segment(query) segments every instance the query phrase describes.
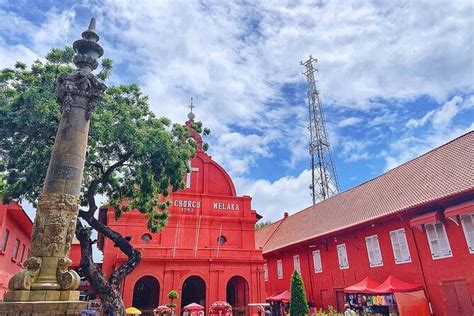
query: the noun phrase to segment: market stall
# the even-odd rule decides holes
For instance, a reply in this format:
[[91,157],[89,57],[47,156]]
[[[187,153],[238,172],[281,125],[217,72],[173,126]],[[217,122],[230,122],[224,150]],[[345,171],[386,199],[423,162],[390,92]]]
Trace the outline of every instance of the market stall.
[[188,305],[186,305],[183,309],[183,316],[203,316],[204,314],[204,307],[196,303],[192,303]]
[[126,311],[126,315],[140,315],[143,313],[140,310],[134,307],[128,307],[127,309],[126,307],[125,313]]
[[209,309],[209,315],[212,316],[232,316],[232,308],[230,304],[224,301],[217,301],[213,303],[212,303]]
[[154,309],[155,316],[156,315],[173,315],[173,310],[169,307],[165,305],[161,305]]
[[289,302],[291,297],[291,293],[287,290],[284,291],[276,295],[271,296],[266,298],[267,301],[274,302],[283,302],[287,303]]
[[422,285],[418,284],[413,284],[402,281],[390,275],[381,285],[373,289],[373,293],[378,294],[390,293],[393,295],[398,311],[398,316],[413,315],[426,316],[430,315],[428,304]]
[[350,304],[353,309],[364,314],[371,315],[398,315],[402,316],[407,315],[429,315],[427,301],[422,286],[418,284],[411,284],[400,280],[390,275],[382,284],[378,284],[378,282],[368,277],[358,283],[344,289],[346,296],[346,302]]
[[289,306],[289,302],[291,298],[291,293],[287,290],[284,291],[276,295],[271,296],[266,298],[266,301],[270,303],[272,314],[272,316],[277,316],[284,315],[288,312]]
[[270,308],[270,304],[268,303],[249,303],[248,306],[250,315],[264,316],[265,314],[265,310],[266,308]]

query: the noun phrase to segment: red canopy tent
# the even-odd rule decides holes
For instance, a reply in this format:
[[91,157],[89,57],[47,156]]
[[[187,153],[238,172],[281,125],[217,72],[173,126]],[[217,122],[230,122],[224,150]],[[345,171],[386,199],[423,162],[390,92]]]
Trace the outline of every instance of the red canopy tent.
[[351,286],[344,288],[344,292],[347,293],[372,293],[373,289],[377,288],[381,284],[370,277],[367,277],[365,278],[359,282]]
[[408,283],[400,280],[390,275],[382,284],[379,284],[374,280],[368,277],[357,283],[344,289],[344,293],[366,293],[378,295],[383,294],[394,294],[400,316],[418,315],[421,316],[429,316],[429,310],[426,297],[425,296],[422,285]]
[[284,291],[280,293],[280,294],[269,297],[266,298],[267,301],[277,302],[279,301],[284,302],[286,303],[290,301],[291,297],[291,293],[287,290]]
[[423,289],[423,286],[419,284],[413,284],[402,281],[390,275],[384,282],[377,287],[373,288],[373,291],[370,293],[376,293],[381,294],[385,293],[404,292],[409,292]]
[[268,297],[264,300],[268,301],[271,300],[272,297],[277,295],[278,293],[279,292],[275,292],[273,293]]

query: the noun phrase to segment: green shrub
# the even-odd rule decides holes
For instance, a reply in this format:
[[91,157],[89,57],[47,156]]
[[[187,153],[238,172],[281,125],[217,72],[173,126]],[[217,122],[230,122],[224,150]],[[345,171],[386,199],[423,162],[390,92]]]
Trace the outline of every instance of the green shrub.
[[171,300],[178,299],[179,296],[177,292],[178,291],[172,290],[168,293],[168,298]]
[[307,303],[305,290],[303,282],[299,273],[295,270],[292,275],[291,288],[290,312],[290,315],[300,316],[309,314],[309,308]]

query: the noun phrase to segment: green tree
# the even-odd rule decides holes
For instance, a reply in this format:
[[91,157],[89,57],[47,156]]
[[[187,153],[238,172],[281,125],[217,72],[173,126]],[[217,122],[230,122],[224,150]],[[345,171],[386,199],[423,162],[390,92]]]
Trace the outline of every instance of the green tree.
[[[81,245],[80,273],[87,278],[95,291],[103,299],[105,311],[117,315],[125,315],[119,288],[123,280],[140,262],[141,254],[125,238],[96,219],[97,206],[96,195],[106,195],[108,205],[113,206],[117,219],[124,212],[135,209],[146,215],[147,227],[152,232],[158,232],[166,225],[169,214],[166,210],[170,203],[168,196],[169,192],[183,188],[183,178],[188,167],[187,162],[195,155],[196,143],[189,136],[189,129],[177,124],[172,125],[169,119],[156,117],[149,109],[148,99],[136,84],[109,87],[92,117],[81,195],[81,208],[76,233]],[[72,60],[74,53],[70,47],[54,49],[46,56],[46,61],[35,61],[31,67],[19,62],[11,69],[0,70],[0,178],[4,178],[3,196],[5,201],[12,199],[23,199],[35,203],[41,191],[60,118],[60,113],[55,94],[55,83],[59,74],[72,71]],[[129,259],[106,278],[93,262],[91,233],[93,229],[112,241]],[[99,76],[104,80],[110,73],[113,64],[110,59],[104,58]],[[192,128],[197,132],[207,134],[198,121]]]
[[292,276],[291,285],[291,290],[290,311],[290,315],[301,316],[305,315],[309,313],[309,309],[306,297],[305,288],[301,276],[295,269]]
[[170,300],[170,302],[165,305],[173,310],[178,306],[174,303],[174,300],[179,298],[179,295],[177,291],[173,290],[172,290],[168,293],[168,297]]
[[273,223],[270,221],[262,221],[264,222],[257,223],[255,226],[255,230],[258,230],[271,225]]

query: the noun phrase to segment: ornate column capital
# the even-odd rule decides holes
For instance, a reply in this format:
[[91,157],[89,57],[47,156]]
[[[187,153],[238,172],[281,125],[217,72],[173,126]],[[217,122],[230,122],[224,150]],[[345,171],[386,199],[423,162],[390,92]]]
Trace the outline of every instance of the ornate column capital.
[[[96,105],[100,100],[107,86],[91,72],[98,67],[97,59],[103,55],[103,49],[98,43],[99,37],[95,32],[96,20],[92,18],[88,29],[82,33],[82,38],[74,42],[73,47],[76,53],[74,57],[73,61],[77,68],[72,74],[64,73],[58,77],[56,91],[58,101],[61,107],[61,112],[67,116],[69,115],[73,106],[81,108],[85,110],[87,120],[89,120],[91,114],[95,109]],[[76,97],[83,97],[83,100],[75,101]]]

